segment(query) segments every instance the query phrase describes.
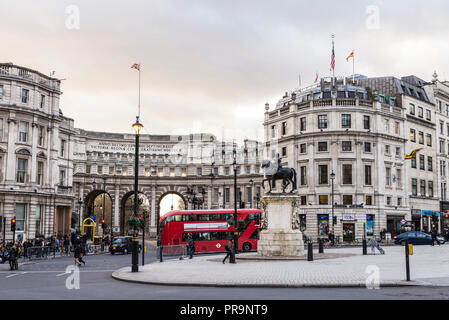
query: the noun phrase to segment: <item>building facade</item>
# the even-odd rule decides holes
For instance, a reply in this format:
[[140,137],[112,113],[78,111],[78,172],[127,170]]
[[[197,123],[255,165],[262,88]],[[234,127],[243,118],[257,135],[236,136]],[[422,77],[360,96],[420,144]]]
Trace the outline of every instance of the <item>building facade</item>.
[[[404,230],[426,230],[428,226],[422,212],[437,212],[439,208],[435,145],[436,141],[434,104],[429,100],[424,90],[417,85],[391,77],[379,78],[356,77],[352,78],[323,79],[316,85],[286,93],[271,112],[267,104],[264,125],[267,152],[273,159],[277,153],[282,157],[283,165],[295,168],[298,175],[298,187],[301,204],[297,210],[301,228],[308,237],[326,236],[330,230],[342,241],[359,241],[365,236],[378,235],[384,230],[393,235]],[[424,147],[413,160],[404,160],[405,155],[420,147]],[[416,108],[416,114],[411,114],[413,104]],[[414,130],[417,138],[410,138]]]

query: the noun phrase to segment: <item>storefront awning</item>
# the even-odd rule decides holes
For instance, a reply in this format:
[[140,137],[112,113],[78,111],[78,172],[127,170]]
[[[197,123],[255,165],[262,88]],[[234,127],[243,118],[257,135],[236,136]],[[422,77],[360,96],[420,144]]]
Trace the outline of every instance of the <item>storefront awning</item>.
[[439,216],[437,215],[443,216],[443,213],[437,212],[439,211],[426,210],[422,210],[422,216]]

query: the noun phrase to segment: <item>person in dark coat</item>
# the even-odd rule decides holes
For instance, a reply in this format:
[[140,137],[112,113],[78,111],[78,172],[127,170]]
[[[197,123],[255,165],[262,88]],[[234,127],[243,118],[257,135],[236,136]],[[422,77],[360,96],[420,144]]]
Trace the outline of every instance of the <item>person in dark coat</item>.
[[187,246],[188,252],[190,259],[192,259],[194,251],[195,251],[195,244],[191,237],[188,238],[188,242]]
[[18,257],[19,253],[17,248],[15,244],[10,248],[9,252],[9,256],[10,270],[18,270]]
[[233,256],[235,253],[234,239],[231,239],[225,247],[225,249],[227,253],[225,257],[222,262],[223,262],[224,265],[226,260],[229,256],[230,260],[230,263],[235,263],[235,259],[235,258],[233,259]]
[[434,246],[434,244],[435,240],[438,244],[439,246],[440,244],[436,237],[437,237],[437,229],[434,225],[431,231],[432,239],[432,246]]
[[74,257],[75,265],[77,266],[81,265],[80,258],[81,255],[83,250],[82,249],[80,245],[78,244],[75,248],[74,253]]

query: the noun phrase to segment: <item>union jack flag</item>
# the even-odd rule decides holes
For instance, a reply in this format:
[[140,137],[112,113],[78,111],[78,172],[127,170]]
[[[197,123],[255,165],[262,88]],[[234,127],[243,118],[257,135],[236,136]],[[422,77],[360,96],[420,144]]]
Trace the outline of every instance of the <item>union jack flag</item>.
[[133,68],[134,68],[140,71],[140,64],[134,64],[130,67]]

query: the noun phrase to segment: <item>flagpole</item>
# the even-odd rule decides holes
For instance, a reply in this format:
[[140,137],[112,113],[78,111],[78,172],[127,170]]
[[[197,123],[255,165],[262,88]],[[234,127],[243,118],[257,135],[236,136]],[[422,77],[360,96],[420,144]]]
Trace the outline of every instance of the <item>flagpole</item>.
[[354,68],[355,64],[355,53],[353,48],[353,85],[356,85],[354,84],[355,78],[355,66]]
[[333,79],[333,85],[334,87],[336,83],[335,78],[335,59],[334,42],[335,34],[333,34],[331,35],[332,39],[332,53],[334,57],[333,75],[332,77]]
[[141,93],[140,95],[141,87],[141,65],[139,61],[139,70],[138,68],[139,74],[139,82],[138,99],[138,116],[140,119],[140,99]]

